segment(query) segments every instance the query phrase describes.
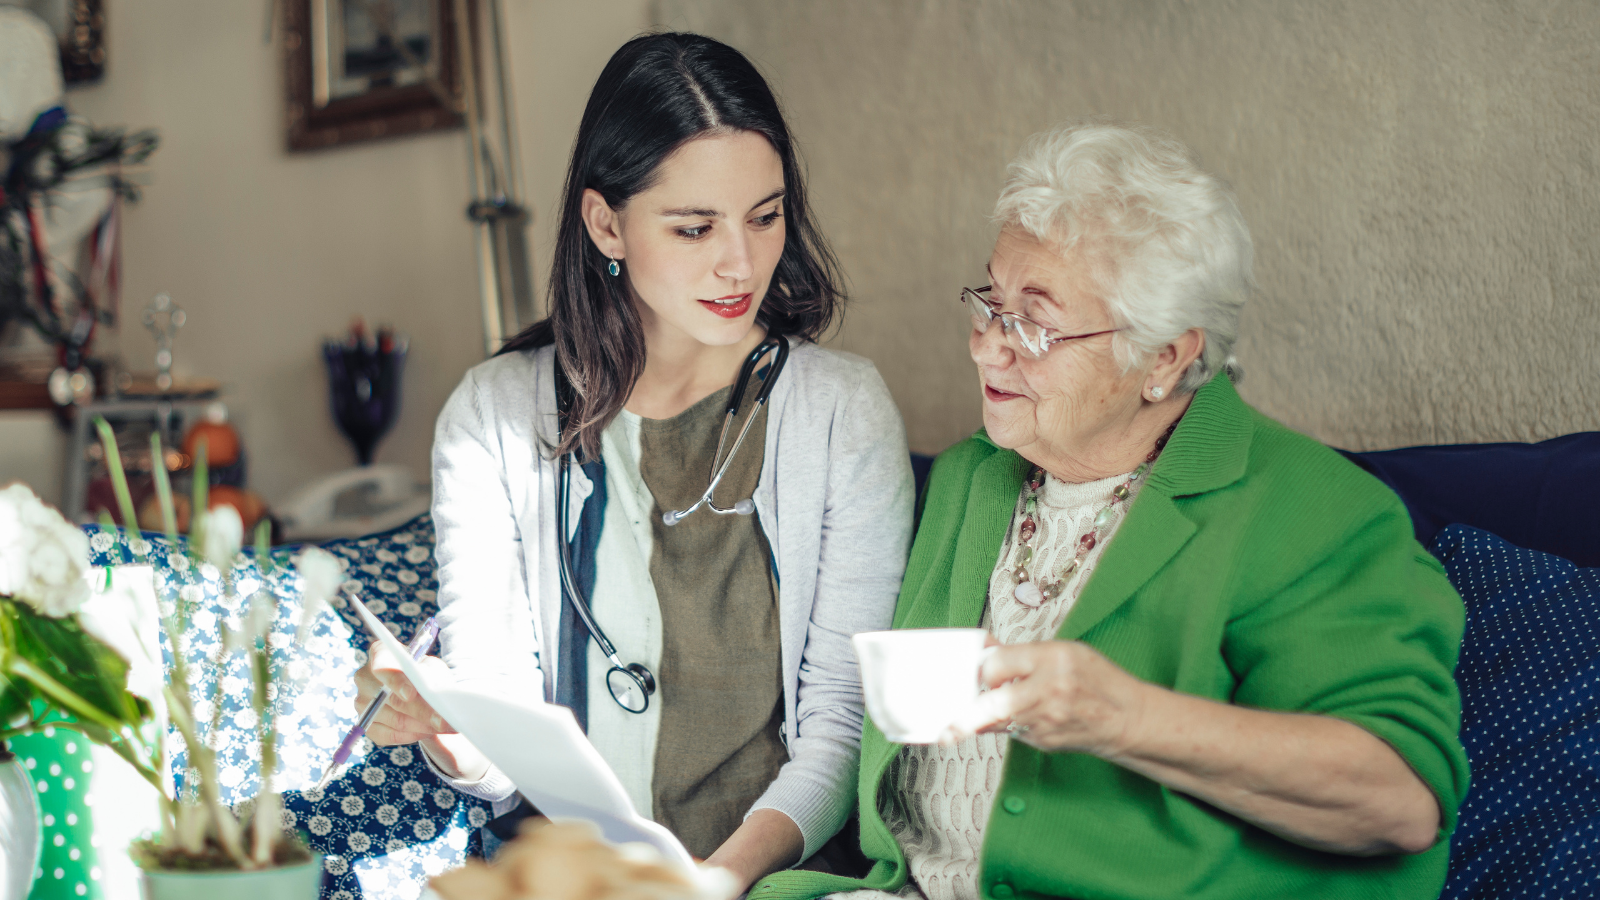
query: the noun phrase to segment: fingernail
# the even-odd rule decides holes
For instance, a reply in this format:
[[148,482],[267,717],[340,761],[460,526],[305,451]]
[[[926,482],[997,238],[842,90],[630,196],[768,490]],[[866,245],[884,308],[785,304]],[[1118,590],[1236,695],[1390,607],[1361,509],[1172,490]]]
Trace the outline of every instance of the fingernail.
[[430,724],[436,732],[442,731],[444,726],[442,718],[436,714],[430,717]]

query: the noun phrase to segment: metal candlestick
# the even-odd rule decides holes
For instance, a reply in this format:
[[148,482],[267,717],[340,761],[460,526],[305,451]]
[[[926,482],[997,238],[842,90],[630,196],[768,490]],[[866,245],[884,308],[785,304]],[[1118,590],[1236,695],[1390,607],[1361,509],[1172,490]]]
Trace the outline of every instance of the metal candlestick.
[[157,347],[155,358],[157,371],[156,386],[159,391],[166,392],[172,390],[173,382],[171,371],[173,362],[172,341],[176,334],[185,324],[186,314],[183,308],[174,303],[168,294],[163,293],[155,296],[143,312],[142,323],[155,338]]

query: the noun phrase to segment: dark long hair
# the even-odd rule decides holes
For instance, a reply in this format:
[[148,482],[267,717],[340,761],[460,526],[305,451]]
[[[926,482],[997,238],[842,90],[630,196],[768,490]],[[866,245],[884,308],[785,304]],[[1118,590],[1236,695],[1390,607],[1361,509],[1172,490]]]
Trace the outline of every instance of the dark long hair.
[[608,62],[591,93],[576,137],[566,180],[549,287],[549,315],[506,342],[500,354],[552,344],[570,390],[570,403],[557,453],[580,451],[583,458],[598,458],[601,433],[621,409],[645,366],[646,347],[640,317],[621,279],[607,274],[608,260],[590,240],[581,215],[583,190],[595,189],[613,210],[622,210],[632,197],[653,186],[663,161],[686,142],[709,133],[743,130],[765,135],[781,159],[785,185],[786,241],[756,321],[771,334],[816,341],[835,321],[845,302],[837,262],[810,216],[796,150],[776,100],[765,80],[742,54],[719,41],[689,33],[659,33],[638,37],[623,45]]

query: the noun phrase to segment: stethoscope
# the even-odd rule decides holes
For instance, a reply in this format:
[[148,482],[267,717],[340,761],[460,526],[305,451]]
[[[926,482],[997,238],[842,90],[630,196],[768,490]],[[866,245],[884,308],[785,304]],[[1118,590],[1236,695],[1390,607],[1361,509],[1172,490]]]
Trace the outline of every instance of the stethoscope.
[[[698,500],[687,509],[665,512],[662,517],[665,525],[673,527],[702,506],[720,515],[749,515],[754,512],[753,498],[742,499],[727,509],[716,506],[712,496],[769,396],[786,361],[789,350],[788,341],[778,337],[769,337],[748,355],[742,366],[728,403],[707,487]],[[603,654],[612,665],[606,675],[607,688],[616,703],[626,711],[638,714],[645,712],[658,685],[653,674],[643,663],[622,663],[615,647],[596,621],[587,601],[578,589],[572,577],[568,541],[568,505],[571,453],[560,456],[557,486],[557,527],[558,565],[563,591]],[[758,389],[754,403],[726,458],[721,457],[731,424],[741,406],[746,387],[763,357],[775,349],[776,354]],[[561,388],[557,387],[564,428],[566,399]]]

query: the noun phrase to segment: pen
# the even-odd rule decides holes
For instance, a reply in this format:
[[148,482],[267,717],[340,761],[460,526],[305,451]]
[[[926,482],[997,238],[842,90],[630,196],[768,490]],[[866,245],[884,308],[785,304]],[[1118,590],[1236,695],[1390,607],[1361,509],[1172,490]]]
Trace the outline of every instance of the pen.
[[[357,742],[364,736],[367,729],[390,695],[388,689],[379,692],[369,704],[355,725],[342,741],[315,787],[319,791],[331,778],[333,773],[348,760]],[[430,617],[422,624],[414,635],[408,648],[414,660],[419,660],[428,654],[439,632],[439,626],[434,618]]]

